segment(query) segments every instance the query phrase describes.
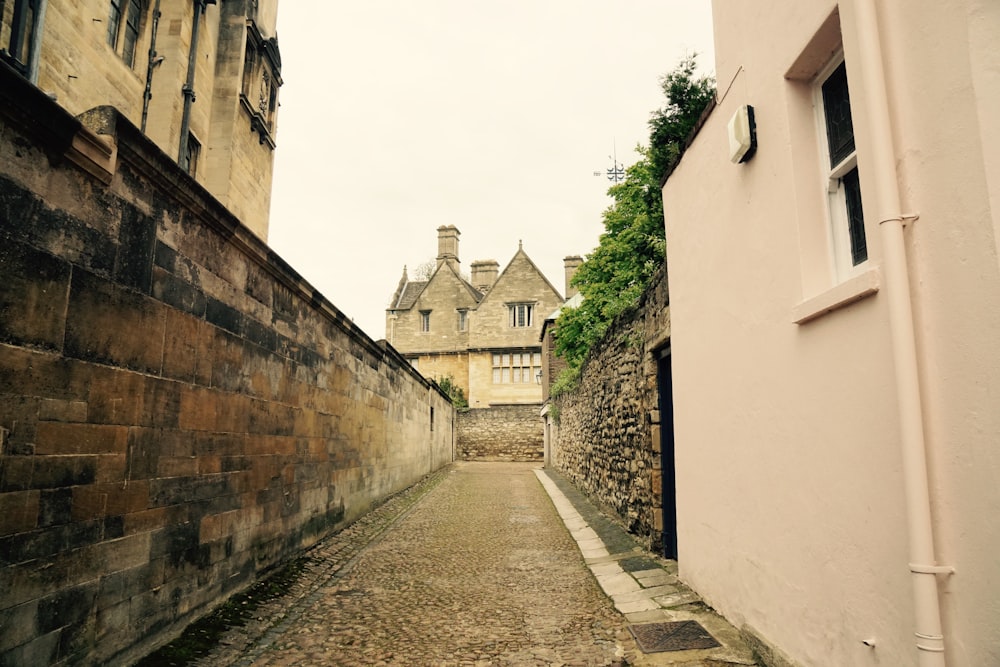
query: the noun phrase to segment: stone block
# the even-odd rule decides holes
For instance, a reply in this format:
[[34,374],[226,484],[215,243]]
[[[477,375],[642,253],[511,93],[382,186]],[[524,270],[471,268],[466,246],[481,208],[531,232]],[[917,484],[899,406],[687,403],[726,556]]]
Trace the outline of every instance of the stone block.
[[114,572],[138,567],[148,562],[151,556],[151,533],[140,533],[106,541],[96,545],[96,551],[101,563],[101,571],[108,572]]
[[39,519],[41,504],[41,495],[39,491],[19,491],[15,492],[0,493],[0,516],[4,517],[0,525],[0,535],[9,535],[9,534],[29,531],[35,528]]
[[[73,488],[61,488],[57,489],[40,491],[38,506],[38,527],[44,527],[68,523],[72,518]],[[0,516],[7,516],[0,507]]]
[[164,307],[145,297],[113,285],[98,276],[82,271],[74,271],[70,291],[64,350],[67,356],[78,359],[117,366],[146,373],[158,373],[160,369],[164,331]]
[[23,667],[29,665],[56,665],[59,647],[60,632],[57,630],[41,636],[0,654],[0,667]]
[[199,358],[199,344],[202,338],[201,329],[205,326],[204,322],[184,313],[169,309],[165,312],[165,335],[163,355],[162,376],[187,382],[194,381]]
[[87,422],[88,408],[86,401],[58,399],[41,399],[38,406],[38,419],[45,421],[74,422]]
[[50,422],[39,422],[36,431],[36,454],[45,455],[90,454],[125,454],[128,434],[127,428],[120,426],[93,424]]
[[124,533],[128,535],[136,533],[152,531],[172,523],[176,517],[186,516],[186,509],[182,506],[173,506],[171,507],[160,507],[134,512],[124,515]]
[[6,241],[0,251],[0,272],[4,277],[0,284],[0,341],[13,344],[27,345],[53,350],[62,349],[70,272],[70,264],[50,254],[38,251],[18,242]]
[[[151,275],[152,281],[151,293],[153,297],[174,308],[198,318],[204,318],[207,304],[207,299],[203,292],[194,285],[169,271],[157,266],[152,269]],[[159,248],[166,248],[163,244],[158,244]]]
[[31,489],[33,480],[33,472],[35,457],[30,455],[22,456],[6,455],[0,468],[0,492],[5,494],[10,492]]
[[127,473],[127,463],[128,459],[127,454],[123,453],[116,454],[96,455],[96,465],[95,482],[99,484],[108,483],[121,483],[126,479]]
[[86,584],[61,590],[54,594],[39,600],[37,606],[37,618],[36,623],[39,631],[43,633],[80,622],[90,613],[98,590],[98,584],[95,580]]
[[0,655],[12,648],[26,643],[38,634],[37,622],[38,608],[38,600],[10,607],[0,608]]
[[97,457],[90,455],[64,455],[40,456],[30,457],[34,459],[30,482],[30,488],[40,489],[91,484],[96,480]]
[[90,367],[89,387],[86,393],[88,400],[88,421],[97,424],[111,424],[138,425],[144,423],[144,408],[143,404],[144,386],[149,379],[141,375],[117,369],[102,367]]

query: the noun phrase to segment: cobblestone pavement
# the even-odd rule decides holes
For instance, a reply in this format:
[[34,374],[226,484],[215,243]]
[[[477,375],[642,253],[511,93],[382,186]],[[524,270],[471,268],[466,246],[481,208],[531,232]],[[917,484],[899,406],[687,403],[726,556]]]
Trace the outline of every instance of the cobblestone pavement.
[[636,648],[625,621],[585,566],[580,552],[533,472],[538,464],[456,463],[393,499],[312,550],[305,571],[287,595],[258,609],[256,621],[227,633],[212,654],[198,661],[199,665],[585,665],[614,665]]

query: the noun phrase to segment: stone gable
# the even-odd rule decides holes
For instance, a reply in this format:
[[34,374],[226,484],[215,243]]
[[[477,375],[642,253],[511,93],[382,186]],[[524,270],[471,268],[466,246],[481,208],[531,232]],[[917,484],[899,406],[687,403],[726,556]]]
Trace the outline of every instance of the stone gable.
[[[522,347],[540,350],[539,341],[542,324],[546,316],[562,304],[562,298],[522,249],[519,249],[506,268],[480,303],[475,313],[474,326],[470,336],[470,348],[499,348]],[[514,304],[530,305],[532,311],[530,326],[511,326],[509,307]]]
[[[459,310],[471,311],[477,306],[476,294],[457,272],[451,262],[444,262],[437,270],[409,308],[390,311],[387,334],[389,340],[397,349],[406,353],[422,352],[448,352],[468,349],[469,319],[463,332],[459,327]],[[429,313],[429,331],[421,331],[423,313]]]

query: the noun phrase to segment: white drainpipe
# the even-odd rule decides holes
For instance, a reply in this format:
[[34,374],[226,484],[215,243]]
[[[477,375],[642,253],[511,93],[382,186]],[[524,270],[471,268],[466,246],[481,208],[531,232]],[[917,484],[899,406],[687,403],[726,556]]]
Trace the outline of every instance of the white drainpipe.
[[870,126],[873,179],[883,256],[884,291],[888,304],[901,435],[901,444],[909,538],[909,566],[915,605],[916,637],[919,665],[923,667],[944,667],[946,662],[936,575],[955,571],[950,567],[937,565],[934,552],[925,442],[909,278],[903,233],[904,221],[916,219],[917,215],[901,213],[891,126],[875,4],[875,0],[857,0],[856,5],[860,68],[865,90],[865,118]]

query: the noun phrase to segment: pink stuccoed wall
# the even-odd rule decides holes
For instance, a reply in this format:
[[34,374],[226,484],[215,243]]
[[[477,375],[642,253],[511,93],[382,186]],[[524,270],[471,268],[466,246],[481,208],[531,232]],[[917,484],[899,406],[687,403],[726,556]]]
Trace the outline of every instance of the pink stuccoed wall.
[[[672,333],[680,576],[729,619],[752,630],[802,665],[917,665],[897,400],[880,236],[874,206],[872,140],[863,110],[867,91],[861,80],[855,1],[839,4],[839,22],[849,79],[870,260],[845,285],[833,279],[826,222],[825,184],[809,69],[824,66],[834,55],[823,35],[812,39],[838,7],[834,2],[714,0],[718,89],[721,100],[664,187]],[[920,215],[904,229],[914,316],[937,561],[957,568],[954,576],[938,578],[948,666],[1000,665],[1000,356],[1000,261],[1000,48],[1000,5],[992,0],[891,2],[876,1],[902,212]],[[742,103],[755,106],[759,146],[755,158],[740,166],[729,162],[726,123]],[[827,313],[823,308],[844,297],[859,300]]]

